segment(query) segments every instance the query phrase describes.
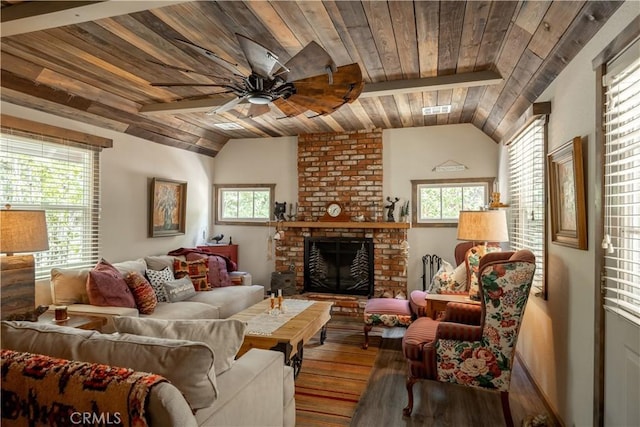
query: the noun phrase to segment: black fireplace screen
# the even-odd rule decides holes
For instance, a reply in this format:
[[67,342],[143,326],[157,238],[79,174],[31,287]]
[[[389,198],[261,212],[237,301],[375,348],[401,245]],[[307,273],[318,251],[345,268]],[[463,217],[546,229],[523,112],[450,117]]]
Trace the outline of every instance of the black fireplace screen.
[[330,293],[371,296],[374,282],[373,238],[346,238],[338,237],[332,238],[322,237],[305,237],[304,258],[305,265],[304,276],[304,292]]

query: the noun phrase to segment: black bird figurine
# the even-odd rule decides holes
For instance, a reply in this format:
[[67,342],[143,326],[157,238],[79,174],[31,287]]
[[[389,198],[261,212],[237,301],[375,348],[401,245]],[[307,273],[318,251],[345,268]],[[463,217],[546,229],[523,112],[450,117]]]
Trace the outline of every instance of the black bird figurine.
[[224,238],[224,234],[217,234],[209,239],[215,241],[216,244],[220,244],[218,243]]

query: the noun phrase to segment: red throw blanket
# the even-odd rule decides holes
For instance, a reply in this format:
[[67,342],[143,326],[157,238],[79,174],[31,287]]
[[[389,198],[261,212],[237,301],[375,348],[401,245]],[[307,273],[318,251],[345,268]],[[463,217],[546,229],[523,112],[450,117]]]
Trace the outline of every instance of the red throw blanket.
[[193,253],[198,254],[209,256],[216,256],[224,259],[226,263],[227,272],[237,271],[237,264],[227,257],[223,255],[213,254],[205,250],[194,248],[180,248],[175,250],[168,252],[168,255],[173,256],[186,256]]
[[149,392],[153,386],[167,380],[161,376],[100,364],[65,360],[47,356],[3,349],[1,353],[2,397],[2,426],[63,426],[86,425],[119,425],[137,427],[147,427],[146,409]]

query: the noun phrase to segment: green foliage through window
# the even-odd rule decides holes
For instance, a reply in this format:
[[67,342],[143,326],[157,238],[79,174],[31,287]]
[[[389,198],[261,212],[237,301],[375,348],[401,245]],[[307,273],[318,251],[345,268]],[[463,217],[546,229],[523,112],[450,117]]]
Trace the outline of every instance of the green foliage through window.
[[412,220],[413,225],[426,227],[435,226],[446,226],[451,227],[456,226],[460,210],[480,210],[489,204],[490,189],[493,184],[494,178],[471,178],[467,179],[433,180],[412,180],[412,203],[415,207]]
[[247,222],[264,222],[269,220],[271,216],[271,203],[273,191],[273,185],[267,185],[265,186],[258,185],[249,187],[229,186],[217,186],[216,208],[218,224],[226,222],[232,223]]

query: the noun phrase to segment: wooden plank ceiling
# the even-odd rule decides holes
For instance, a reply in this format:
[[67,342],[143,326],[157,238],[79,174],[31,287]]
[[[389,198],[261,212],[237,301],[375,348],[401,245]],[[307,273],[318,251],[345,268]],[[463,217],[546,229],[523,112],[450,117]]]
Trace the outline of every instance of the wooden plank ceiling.
[[[29,19],[1,38],[1,98],[5,101],[108,128],[160,143],[215,156],[229,139],[293,135],[318,132],[471,123],[498,142],[509,132],[511,127],[623,2],[603,1],[447,1],[323,1],[227,1],[175,2],[161,8],[156,1],[149,3],[154,9],[122,12],[116,2],[80,2],[84,5],[112,3],[112,11],[99,19],[83,21],[79,12],[71,24],[31,31]],[[181,71],[177,68],[189,69],[212,75],[229,75],[229,71],[176,41],[181,38],[201,46],[238,65],[246,73],[250,69],[237,40],[236,32],[259,42],[285,62],[313,40],[328,52],[337,66],[359,63],[366,84],[469,73],[490,70],[503,77],[498,84],[419,91],[360,98],[330,114],[313,118],[311,112],[288,118],[272,105],[269,113],[253,118],[247,118],[248,103],[224,113],[208,116],[204,112],[143,114],[138,111],[146,105],[206,97],[220,90],[209,87],[151,87],[150,82],[219,83],[214,77]],[[21,14],[19,8],[37,9],[35,2],[1,1],[3,26]],[[451,113],[423,117],[422,106],[452,105]],[[235,122],[241,129],[225,131],[215,124]],[[175,69],[156,64],[171,64]]]

